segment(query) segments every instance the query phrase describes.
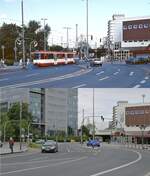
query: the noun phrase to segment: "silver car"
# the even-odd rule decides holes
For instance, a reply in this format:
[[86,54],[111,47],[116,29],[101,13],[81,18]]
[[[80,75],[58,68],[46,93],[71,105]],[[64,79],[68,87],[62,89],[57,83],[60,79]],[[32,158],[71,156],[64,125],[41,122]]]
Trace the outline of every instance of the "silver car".
[[54,153],[58,152],[58,146],[57,142],[53,141],[49,141],[45,142],[43,145],[42,143],[41,151],[42,153],[47,152],[56,152]]

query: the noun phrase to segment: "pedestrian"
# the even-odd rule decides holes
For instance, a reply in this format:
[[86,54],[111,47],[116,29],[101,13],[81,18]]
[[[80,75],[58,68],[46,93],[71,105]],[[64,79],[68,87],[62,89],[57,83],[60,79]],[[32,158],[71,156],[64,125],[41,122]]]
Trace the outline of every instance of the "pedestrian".
[[10,137],[9,142],[9,146],[11,150],[11,153],[13,153],[14,141],[12,137]]

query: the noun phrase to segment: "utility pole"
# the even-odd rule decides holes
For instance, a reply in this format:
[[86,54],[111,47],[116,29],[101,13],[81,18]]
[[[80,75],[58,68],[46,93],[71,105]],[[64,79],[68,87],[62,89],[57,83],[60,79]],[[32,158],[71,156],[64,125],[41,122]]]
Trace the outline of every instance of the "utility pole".
[[21,2],[21,7],[22,11],[21,9],[22,13],[22,43],[23,47],[22,45],[23,59],[23,67],[24,69],[26,64],[25,61],[25,37],[24,33],[25,35],[24,22],[24,5],[23,0]]
[[78,46],[78,24],[76,24],[76,49]]
[[47,19],[45,18],[40,19],[44,22],[44,51],[48,50],[45,48],[47,48],[46,45],[46,41],[47,43],[46,38],[46,30],[45,29],[46,23],[45,23]]
[[95,139],[95,89],[93,87],[93,128],[92,132],[93,140]]
[[88,19],[89,21],[88,17],[89,19],[88,14],[89,16],[88,7],[88,0],[86,0],[86,14],[87,28],[87,59],[89,56],[89,48],[88,35],[89,31],[88,33],[89,28],[88,30],[89,24],[89,23]]
[[22,150],[22,102],[20,102],[20,150]]
[[68,27],[64,27],[64,29],[66,29],[67,36],[66,34],[67,40],[67,48],[69,48],[69,30],[72,28]]
[[82,117],[81,130],[81,144],[83,144],[83,132],[84,120],[84,108],[82,112]]

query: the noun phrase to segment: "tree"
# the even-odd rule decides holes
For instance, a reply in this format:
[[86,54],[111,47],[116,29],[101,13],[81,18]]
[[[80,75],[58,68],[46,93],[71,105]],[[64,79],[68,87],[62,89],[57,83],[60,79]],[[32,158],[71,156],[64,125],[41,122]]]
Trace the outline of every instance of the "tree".
[[51,45],[53,46],[49,47],[50,51],[63,51],[65,49],[61,46],[57,45]]
[[87,136],[88,138],[90,134],[90,130],[87,128],[88,127],[83,125],[82,127],[82,131],[83,135]]
[[[18,139],[20,134],[20,104],[18,103],[14,103],[10,108],[5,116],[2,116],[2,122],[3,120],[2,124],[3,124],[2,128],[4,128],[4,124],[6,128],[6,136],[7,138],[11,136],[16,139]],[[29,111],[28,104],[26,103],[22,103],[22,117],[21,126],[23,130],[24,128],[24,133],[28,134],[27,133],[27,129],[28,125],[32,120],[32,115]],[[2,135],[4,135],[3,132],[2,130]]]
[[[5,58],[8,64],[13,64],[14,60],[14,54],[15,40],[19,37],[21,41],[22,37],[22,33],[21,35],[22,29],[21,27],[16,25],[17,24],[8,24],[4,23],[0,28],[0,47],[3,45],[5,46]],[[38,42],[38,46],[36,48],[32,46],[32,51],[37,50],[43,50],[44,46],[44,31],[46,35],[47,44],[48,46],[48,37],[50,34],[51,28],[47,25],[46,24],[45,29],[41,29],[41,27],[40,22],[33,20],[31,22],[30,20],[27,26],[24,26],[25,32],[25,40],[26,58],[29,54],[29,50],[31,41],[35,40]],[[19,56],[19,58],[22,58],[22,42],[20,46],[17,45],[17,56]],[[2,58],[2,52],[1,47],[0,50],[0,58]]]

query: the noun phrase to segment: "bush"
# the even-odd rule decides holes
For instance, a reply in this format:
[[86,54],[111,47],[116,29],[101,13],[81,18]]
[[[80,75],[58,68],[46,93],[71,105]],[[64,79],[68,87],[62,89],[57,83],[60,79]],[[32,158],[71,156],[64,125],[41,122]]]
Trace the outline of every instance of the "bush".
[[34,148],[40,148],[41,146],[42,145],[38,144],[32,142],[32,143],[29,144],[29,147]]

